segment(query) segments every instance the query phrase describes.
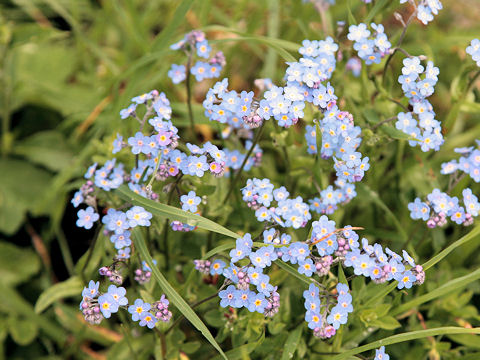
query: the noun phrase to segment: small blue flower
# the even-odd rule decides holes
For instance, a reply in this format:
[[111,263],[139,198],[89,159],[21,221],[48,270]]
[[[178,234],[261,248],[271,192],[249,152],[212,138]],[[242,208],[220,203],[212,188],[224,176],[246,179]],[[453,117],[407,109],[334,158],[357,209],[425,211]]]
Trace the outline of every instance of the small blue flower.
[[118,305],[123,306],[127,305],[129,300],[125,297],[126,293],[126,292],[125,288],[121,287],[117,287],[113,284],[108,287],[107,295],[108,294],[112,296],[112,297]]
[[136,299],[133,305],[128,306],[128,312],[132,314],[132,319],[133,321],[137,321],[141,319],[142,315],[150,310],[151,306],[149,303],[145,303],[140,299]]
[[218,275],[222,274],[224,269],[226,265],[224,261],[218,259],[214,261],[213,261],[210,267],[210,273],[211,275],[220,274]]
[[93,225],[93,223],[99,219],[99,215],[94,211],[93,207],[89,206],[84,210],[82,209],[78,211],[77,216],[78,214],[78,219],[76,223],[77,227],[83,227],[86,229],[91,229]]
[[404,272],[397,272],[394,277],[398,282],[397,288],[400,289],[407,288],[405,289],[410,289],[415,281],[416,281],[416,278],[410,270],[408,270]]
[[182,204],[182,210],[187,211],[194,213],[198,210],[197,206],[201,203],[201,199],[198,195],[197,197],[195,191],[190,191],[187,195],[183,195],[179,198]]
[[169,70],[167,75],[169,76],[174,84],[178,84],[186,79],[186,69],[184,65],[182,65],[172,64],[171,69]]
[[115,313],[118,311],[118,307],[119,305],[110,294],[103,294],[98,298],[98,302],[100,309],[100,310],[105,318],[109,318],[111,317],[111,313]]
[[265,308],[268,304],[268,302],[263,294],[259,293],[254,296],[251,297],[248,305],[248,309],[251,313],[256,311],[260,313],[264,313]]
[[139,325],[143,327],[143,326],[147,326],[149,329],[153,329],[153,328],[157,322],[158,321],[156,317],[155,317],[149,312],[145,312],[140,315],[140,320]]
[[84,287],[83,291],[82,292],[82,297],[86,297],[92,299],[96,297],[98,293],[99,284],[98,280],[97,282],[95,282],[92,280],[90,280],[88,287]]
[[219,292],[219,296],[221,300],[220,305],[221,307],[225,307],[229,306],[233,307],[237,306],[235,305],[237,298],[238,294],[238,290],[233,285],[229,285],[226,289]]
[[152,218],[152,214],[147,211],[142,207],[138,206],[133,206],[131,209],[126,212],[126,216],[128,219],[128,223],[131,228],[132,228],[138,225],[139,226],[150,226],[151,224],[149,220]]
[[348,314],[346,310],[342,307],[337,305],[331,309],[330,315],[327,318],[327,322],[333,326],[336,330],[340,327],[341,324],[346,324],[346,323],[348,319]]
[[84,200],[83,196],[81,191],[77,191],[74,195],[71,201],[74,207],[78,207]]

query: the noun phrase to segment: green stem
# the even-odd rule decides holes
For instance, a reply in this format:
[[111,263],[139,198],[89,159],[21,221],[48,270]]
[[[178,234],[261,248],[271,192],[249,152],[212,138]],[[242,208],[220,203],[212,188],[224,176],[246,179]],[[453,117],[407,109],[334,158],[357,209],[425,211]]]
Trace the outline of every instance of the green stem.
[[74,265],[71,253],[68,244],[68,242],[64,233],[62,229],[61,229],[59,225],[56,230],[57,238],[60,249],[65,265],[70,276],[73,276],[74,272]]
[[189,118],[190,122],[190,126],[192,134],[192,138],[196,137],[195,136],[195,124],[193,115],[192,104],[191,83],[191,63],[192,57],[191,52],[188,56],[187,64],[186,69],[186,81],[187,101]]
[[241,165],[240,169],[238,171],[235,175],[230,185],[230,188],[226,196],[223,201],[223,204],[225,204],[229,198],[235,187],[236,182],[237,182],[240,177],[245,165],[249,158],[254,148],[260,139],[264,129],[265,121],[264,121],[261,126],[258,133],[257,134],[244,160]]
[[81,273],[82,278],[86,279],[85,278],[85,271],[89,262],[90,262],[93,252],[94,249],[99,236],[102,228],[103,227],[99,224],[96,229],[95,232],[92,243],[91,243],[89,248],[88,251],[88,255],[86,260],[82,268]]

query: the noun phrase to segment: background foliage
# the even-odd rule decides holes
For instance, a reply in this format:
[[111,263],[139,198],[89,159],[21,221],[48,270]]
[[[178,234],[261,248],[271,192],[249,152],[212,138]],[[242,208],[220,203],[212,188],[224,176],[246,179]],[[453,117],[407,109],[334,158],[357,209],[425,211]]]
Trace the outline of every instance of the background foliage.
[[[192,29],[203,29],[212,43],[226,54],[227,66],[221,75],[230,78],[231,89],[251,89],[254,79],[265,76],[280,81],[285,68],[284,60],[291,60],[303,39],[321,39],[336,32],[336,21],[364,21],[367,17],[383,24],[393,44],[402,31],[392,12],[409,15],[409,7],[394,1],[379,0],[368,6],[357,0],[338,1],[321,18],[312,5],[301,1],[191,0],[176,1],[12,0],[0,4],[0,107],[2,120],[0,173],[0,358],[85,358],[112,359],[161,357],[176,358],[181,355],[195,359],[216,357],[216,351],[186,320],[167,334],[163,346],[157,335],[110,321],[96,327],[86,325],[77,308],[84,279],[93,276],[100,265],[112,257],[105,237],[96,243],[85,272],[81,272],[93,234],[75,227],[76,213],[69,202],[74,190],[82,184],[81,178],[90,162],[108,160],[116,131],[125,134],[134,129],[134,124],[121,121],[118,114],[133,96],[155,88],[165,92],[173,102],[174,124],[180,128],[188,124],[184,87],[173,86],[166,73],[172,62],[183,61],[182,55],[171,51],[168,46]],[[424,196],[435,187],[446,189],[448,178],[439,174],[440,164],[454,157],[453,147],[470,146],[480,135],[479,83],[469,92],[465,91],[474,62],[464,52],[470,40],[480,34],[478,1],[444,1],[444,10],[426,27],[416,21],[409,27],[403,46],[410,54],[425,54],[441,69],[436,93],[430,98],[444,130],[446,141],[439,152],[424,153],[408,146],[396,133],[374,124],[400,111],[374,85],[382,76],[382,66],[372,67],[357,79],[343,69],[345,62],[340,62],[332,80],[342,108],[351,112],[363,131],[362,153],[370,157],[371,168],[357,190],[359,196],[332,216],[337,223],[364,227],[363,235],[393,249],[407,248],[423,264],[471,231],[448,257],[435,257],[424,285],[410,291],[395,291],[385,297],[389,285],[376,286],[357,277],[353,282],[355,312],[349,326],[332,343],[316,340],[304,326],[299,281],[281,269],[274,271],[273,283],[281,283],[282,308],[271,322],[253,315],[238,320],[230,330],[223,311],[211,302],[195,309],[230,358],[330,358],[321,353],[340,352],[396,334],[449,326],[479,326],[480,283],[479,230],[449,224],[446,228],[430,230],[423,223],[411,221],[406,205],[416,196]],[[199,230],[188,234],[171,234],[165,244],[159,236],[161,227],[150,243],[163,275],[189,304],[216,292],[214,285],[201,283],[191,261],[219,246],[232,243],[226,237]],[[238,188],[248,176],[265,177],[299,194],[313,195],[312,177],[326,185],[328,177],[305,171],[314,161],[305,153],[302,125],[285,132],[268,126],[261,144],[265,151],[262,167],[244,176]],[[479,336],[447,330],[422,334],[417,340],[399,343],[386,348],[393,358],[480,358]],[[251,211],[240,202],[238,190],[231,205],[218,204],[208,209],[208,217],[236,232],[260,231]],[[194,87],[196,128],[205,141],[216,138],[217,127],[202,116],[201,102],[212,83],[206,81]],[[402,56],[396,55],[386,76],[385,88],[392,98],[403,98],[397,81]],[[451,193],[458,196],[468,183],[477,195],[479,187],[466,178]],[[155,281],[150,282],[141,296],[160,293]],[[219,185],[210,197],[222,199],[228,189]],[[353,53],[345,43],[341,48],[345,59]],[[291,161],[285,161],[284,146]],[[174,319],[181,315],[176,309]]]

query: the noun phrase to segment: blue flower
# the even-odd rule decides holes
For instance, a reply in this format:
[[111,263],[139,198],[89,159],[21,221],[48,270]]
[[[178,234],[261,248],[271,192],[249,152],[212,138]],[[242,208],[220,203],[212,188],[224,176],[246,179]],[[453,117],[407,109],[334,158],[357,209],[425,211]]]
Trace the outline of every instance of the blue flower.
[[226,265],[224,261],[218,259],[214,261],[213,261],[210,267],[210,274],[213,275],[218,274],[222,274],[224,269]]
[[390,358],[390,356],[389,355],[385,353],[385,346],[382,346],[378,349],[376,349],[375,356],[374,360],[389,360]]
[[84,200],[83,196],[81,191],[77,191],[74,195],[71,201],[74,207],[78,207]]
[[174,84],[178,84],[186,79],[186,69],[184,65],[182,65],[172,64],[171,68],[168,72],[167,74],[171,79]]
[[315,271],[315,266],[310,258],[305,259],[307,260],[300,260],[298,263],[299,266],[298,271],[300,274],[304,274],[309,277],[311,277],[312,276],[314,271]]
[[107,211],[107,215],[102,218],[102,222],[105,224],[107,229],[116,233],[114,234],[122,234],[125,230],[129,229],[129,224],[127,219],[126,214],[121,211],[118,211],[112,208]]
[[259,293],[254,296],[251,296],[249,302],[248,306],[248,310],[251,312],[255,312],[256,311],[260,313],[264,313],[265,308],[268,304],[268,302],[263,294]]
[[88,229],[92,228],[94,222],[98,220],[99,219],[99,215],[94,211],[93,207],[90,206],[85,209],[86,210],[80,209],[77,214],[78,215],[78,219],[75,224],[79,227],[85,227],[83,228]]
[[135,113],[137,105],[136,103],[132,103],[129,107],[120,111],[120,115],[121,119],[125,119],[129,117],[129,116],[133,116]]
[[307,311],[305,315],[305,319],[308,323],[308,327],[311,329],[321,328],[323,324],[322,321],[322,316],[321,316],[319,311]]
[[115,244],[114,245],[116,249],[121,249],[123,248],[131,245],[130,233],[131,232],[127,230],[120,234],[114,234],[110,237],[110,241]]
[[200,203],[201,199],[198,195],[197,197],[195,191],[190,191],[187,195],[183,195],[179,198],[182,204],[182,209],[185,211],[189,211],[193,213],[194,213],[198,210],[197,207]]
[[238,290],[233,285],[229,285],[226,289],[219,292],[219,296],[221,300],[220,302],[220,306],[225,307],[229,306],[233,307],[237,307],[235,306],[238,296]]
[[405,289],[410,289],[415,281],[416,281],[416,276],[409,270],[408,270],[404,272],[397,272],[394,277],[398,282],[397,288],[400,289],[407,288]]
[[152,218],[152,214],[147,211],[142,207],[138,206],[134,206],[126,212],[126,216],[128,219],[128,223],[131,228],[132,228],[138,225],[139,226],[150,226],[151,224],[149,220]]
[[98,298],[98,302],[100,309],[100,310],[105,318],[110,318],[111,314],[111,313],[115,313],[118,311],[118,307],[119,305],[112,296],[113,295],[107,294],[103,294]]
[[348,314],[346,310],[342,307],[337,305],[331,309],[330,315],[327,318],[327,322],[333,326],[336,330],[340,327],[341,324],[346,324],[346,323],[348,319]]
[[128,140],[128,144],[132,147],[131,152],[136,155],[141,153],[148,154],[150,153],[150,148],[148,144],[150,139],[149,137],[144,135],[140,132],[137,132],[134,137],[130,137]]
[[108,289],[107,294],[112,296],[112,297],[117,304],[121,306],[124,306],[128,304],[128,300],[125,296],[126,292],[125,288],[121,287],[117,287],[113,284],[108,287]]
[[140,299],[136,299],[133,305],[128,306],[128,312],[132,314],[132,321],[136,321],[140,320],[143,315],[150,310],[151,306],[149,303],[145,303]]
[[92,280],[90,280],[88,287],[84,287],[83,291],[82,292],[82,297],[86,297],[92,299],[96,297],[98,293],[99,284],[98,280],[97,282],[95,282]]
[[156,317],[155,317],[149,312],[143,312],[140,316],[140,320],[139,325],[142,326],[146,326],[151,329],[154,327],[157,322],[158,321]]

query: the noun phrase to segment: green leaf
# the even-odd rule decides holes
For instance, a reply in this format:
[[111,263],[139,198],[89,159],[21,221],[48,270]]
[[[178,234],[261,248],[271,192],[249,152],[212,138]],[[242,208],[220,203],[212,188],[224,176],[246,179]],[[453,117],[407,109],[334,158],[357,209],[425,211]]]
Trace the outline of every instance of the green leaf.
[[52,304],[56,302],[61,299],[74,296],[76,297],[80,296],[82,290],[84,285],[82,281],[79,277],[76,276],[64,281],[56,284],[45,290],[39,297],[35,305],[34,310],[38,314],[42,312]]
[[338,360],[347,359],[352,356],[369,350],[375,349],[381,346],[386,346],[407,341],[433,336],[453,334],[480,334],[480,328],[472,328],[470,329],[458,327],[441,327],[431,329],[414,331],[395,335],[381,339],[365,345],[346,351],[341,354],[336,355],[330,358],[330,360]]
[[153,276],[161,288],[165,293],[167,297],[191,323],[196,329],[200,331],[207,340],[214,346],[224,359],[227,359],[223,351],[215,340],[206,326],[192,309],[170,284],[156,266],[154,265],[153,260],[147,248],[143,237],[139,228],[134,228],[132,231],[132,235],[135,246],[141,256],[146,262],[152,270]]
[[408,302],[404,303],[397,307],[392,311],[391,315],[394,316],[398,315],[406,311],[419,305],[445,295],[449,295],[453,293],[457,290],[466,286],[472,282],[480,278],[480,269],[479,269],[465,276],[454,279],[431,291],[423,295],[416,297]]
[[285,360],[292,359],[300,341],[300,338],[302,334],[303,328],[303,324],[300,324],[294,331],[290,333],[285,343],[285,344],[282,355],[281,360]]
[[14,152],[27,158],[32,162],[46,167],[47,168],[54,171],[58,171],[70,165],[73,156],[68,147],[64,137],[61,133],[54,131],[45,131],[37,133],[15,145]]
[[374,6],[370,11],[364,21],[364,23],[370,23],[378,12],[386,5],[388,5],[389,1],[390,0],[380,0],[376,2]]
[[13,244],[1,241],[0,244],[0,282],[1,282],[8,286],[14,286],[28,279],[40,270],[40,260],[36,253],[32,249],[19,247]]
[[210,231],[215,232],[237,239],[239,235],[212,221],[206,218],[182,210],[172,206],[156,202],[145,198],[133,192],[127,186],[123,185],[114,191],[123,199],[135,205],[141,206],[154,215],[173,220],[175,220]]
[[[229,360],[240,360],[249,359],[248,355],[258,347],[262,344],[265,339],[265,332],[262,332],[262,333],[258,340],[252,343],[248,343],[237,347],[234,349],[229,351],[225,354]],[[213,360],[217,360],[221,358],[218,356],[214,358],[213,359]]]
[[399,130],[392,126],[384,124],[380,126],[380,128],[385,134],[394,139],[401,140],[418,141],[418,140],[400,130]]
[[357,23],[357,22],[352,12],[350,4],[350,0],[347,0],[347,7],[348,19],[349,25],[356,25]]
[[37,337],[38,331],[38,326],[33,322],[29,320],[18,317],[14,315],[8,317],[7,322],[8,328],[13,340],[18,344],[22,346],[28,345],[30,343]]
[[422,265],[425,271],[427,270],[440,261],[458,247],[476,238],[480,233],[480,226],[477,226],[467,234],[458,240],[453,243],[438,254]]
[[397,328],[401,326],[401,325],[394,317],[390,316],[385,316],[383,317],[369,322],[369,326],[373,326],[388,330],[392,330]]
[[344,284],[347,284],[348,286],[348,282],[345,276],[343,269],[342,263],[340,262],[339,261],[338,268],[338,281]]
[[40,316],[33,311],[33,307],[23,298],[22,298],[18,292],[0,282],[0,311],[18,315],[19,317],[27,319],[28,321],[35,322],[35,324],[45,332],[45,334],[62,345],[66,340],[67,335],[62,328],[48,318]]
[[292,267],[284,262],[280,260],[275,260],[275,264],[283,270],[287,272],[291,275],[295,277],[308,285],[315,282],[310,278],[300,273]]
[[168,43],[172,41],[173,33],[185,19],[186,14],[191,6],[195,0],[183,0],[178,6],[175,11],[172,18],[167,25],[161,32],[154,41],[151,48],[151,51],[158,51],[163,49]]

